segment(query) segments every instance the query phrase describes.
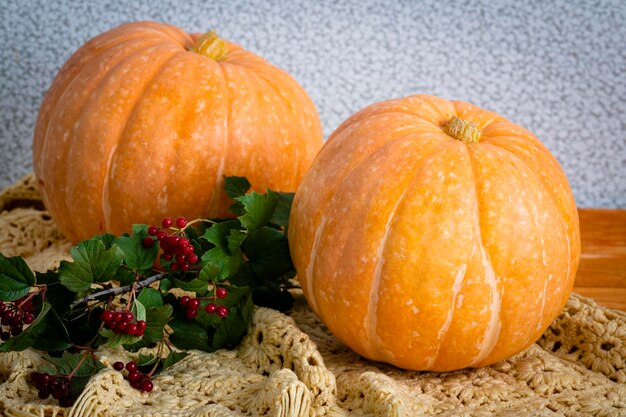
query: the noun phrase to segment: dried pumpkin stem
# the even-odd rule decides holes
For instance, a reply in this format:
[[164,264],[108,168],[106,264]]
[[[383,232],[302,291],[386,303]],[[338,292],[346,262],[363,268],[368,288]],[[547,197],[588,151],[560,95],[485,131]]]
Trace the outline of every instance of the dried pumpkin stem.
[[444,130],[446,134],[456,139],[467,143],[478,142],[482,136],[482,132],[478,128],[477,126],[470,122],[460,118],[453,116],[447,123],[444,127]]
[[219,62],[225,57],[228,51],[228,47],[225,41],[218,36],[215,31],[209,31],[200,37],[196,42],[191,49],[192,52],[195,52],[208,57]]

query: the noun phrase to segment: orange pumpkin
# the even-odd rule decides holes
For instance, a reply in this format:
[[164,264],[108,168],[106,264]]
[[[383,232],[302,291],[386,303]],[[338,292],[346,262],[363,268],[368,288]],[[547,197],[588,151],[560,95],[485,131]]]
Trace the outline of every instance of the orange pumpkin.
[[445,371],[491,364],[525,349],[538,338],[563,307],[571,290],[580,256],[579,226],[575,204],[566,177],[557,161],[534,135],[500,116],[467,103],[420,95],[375,104],[353,115],[334,132],[320,152],[296,193],[290,220],[289,243],[302,288],[311,307],[338,339],[365,357],[407,369]]
[[223,190],[223,176],[247,176],[255,190],[294,191],[322,144],[322,132],[316,109],[304,90],[291,76],[250,52],[211,33],[203,36],[188,34],[173,26],[149,21],[122,25],[92,39],[80,48],[61,69],[46,95],[40,110],[34,136],[34,167],[46,205],[60,230],[74,242],[102,232],[120,233],[129,229],[132,223],[157,223],[166,215],[195,217],[227,215],[230,202]]

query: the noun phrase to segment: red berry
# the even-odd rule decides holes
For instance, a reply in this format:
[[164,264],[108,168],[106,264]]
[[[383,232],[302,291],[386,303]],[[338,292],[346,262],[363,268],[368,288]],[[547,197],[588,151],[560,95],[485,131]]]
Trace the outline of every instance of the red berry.
[[168,228],[172,226],[173,222],[173,219],[168,217],[162,220],[162,225],[164,228]]
[[139,390],[141,390],[141,380],[137,380],[135,381],[131,381],[130,384],[132,388]]
[[226,289],[226,288],[221,287],[216,289],[216,296],[221,299],[225,298],[226,297],[228,293]]
[[31,324],[34,320],[34,315],[30,313],[26,313],[23,318],[23,322],[26,324]]
[[12,336],[16,336],[22,333],[23,329],[23,325],[20,323],[18,324],[13,324],[11,327],[11,334]]
[[195,264],[197,263],[199,259],[198,260],[198,255],[194,254],[196,253],[192,253],[188,255],[188,262],[191,264]]
[[153,384],[150,380],[146,379],[141,383],[141,390],[145,392],[151,392],[153,389]]
[[189,300],[188,307],[192,309],[196,309],[197,310],[200,304],[200,302],[197,298],[193,298]]
[[190,244],[184,248],[183,252],[188,255],[194,254],[195,248]]
[[31,299],[27,303],[22,306],[22,310],[26,313],[34,313],[34,305]]
[[228,314],[228,310],[227,307],[223,306],[218,306],[216,310],[216,314],[221,318],[225,318]]
[[58,400],[61,407],[69,407],[73,406],[74,402],[74,400],[69,396],[65,396],[63,397],[62,397]]
[[162,241],[167,238],[168,235],[167,234],[165,231],[160,231],[156,233],[157,240]]
[[180,302],[181,306],[188,306],[190,299],[190,297],[185,295],[186,296],[181,297]]
[[154,226],[150,226],[147,231],[149,236],[156,236],[159,230],[158,229],[158,228]]
[[138,330],[139,332],[139,330],[143,331],[146,327],[146,322],[144,320],[140,320],[136,322]]
[[180,238],[178,245],[181,247],[185,247],[189,245],[190,245],[190,243],[189,239],[182,237],[184,238]]
[[169,253],[167,253],[163,254],[163,256],[164,260],[169,261],[171,261],[173,258],[173,254]]
[[176,256],[176,262],[182,265],[186,260],[186,256],[183,254],[179,254],[177,255]]
[[195,309],[187,308],[186,312],[186,316],[190,319],[193,319],[197,317],[198,311],[199,310]]
[[133,381],[137,381],[141,380],[142,376],[142,375],[137,369],[129,371],[127,379],[132,382]]
[[107,324],[109,328],[109,329],[115,332],[116,331],[118,327],[118,323],[114,321],[112,321],[108,323]]
[[118,323],[117,329],[119,333],[126,333],[129,325],[127,322],[120,322],[122,323]]
[[177,271],[180,267],[181,266],[177,263],[175,262],[171,264],[170,265],[170,270],[173,272]]
[[135,324],[129,324],[126,330],[126,333],[130,335],[135,335],[138,329],[138,326]]
[[186,218],[184,217],[179,217],[176,221],[176,225],[180,228],[184,228],[187,224],[188,222]]
[[105,322],[111,322],[113,318],[113,312],[106,310],[108,311],[103,311],[100,316],[101,320]]
[[216,309],[217,309],[217,305],[213,303],[210,303],[206,305],[205,310],[207,313],[211,314],[215,313]]
[[137,370],[137,364],[133,361],[131,361],[127,363],[125,367],[127,369],[125,370],[132,371]]
[[181,270],[184,271],[188,271],[190,267],[190,264],[186,262],[185,262],[181,264]]
[[143,240],[142,242],[144,247],[149,248],[153,246],[154,244],[154,240],[152,237],[146,236]]
[[113,316],[112,321],[118,323],[120,323],[121,322],[123,318],[123,314],[121,312],[117,311],[113,313]]
[[132,321],[134,317],[132,313],[128,311],[124,313],[122,318],[123,322],[128,323]]
[[117,371],[121,371],[120,372],[124,369],[124,365],[123,362],[118,361],[113,364],[113,368]]
[[138,329],[135,335],[137,337],[142,337],[144,334],[144,329]]
[[177,236],[168,236],[166,240],[168,246],[169,246],[173,248],[177,246],[178,242],[181,239]]

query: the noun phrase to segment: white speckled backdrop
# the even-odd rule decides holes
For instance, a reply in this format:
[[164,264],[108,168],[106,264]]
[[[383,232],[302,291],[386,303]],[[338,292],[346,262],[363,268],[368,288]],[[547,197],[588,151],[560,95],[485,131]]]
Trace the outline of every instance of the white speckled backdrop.
[[135,20],[156,20],[175,24],[190,31],[203,32],[214,27],[223,36],[259,54],[291,73],[305,87],[318,107],[326,137],[348,116],[371,102],[417,93],[429,93],[452,99],[462,99],[497,112],[533,131],[556,156],[566,170],[579,207],[626,207],[626,1],[426,1],[223,1],[186,0],[182,1],[30,1],[0,0],[0,188],[32,170],[31,155],[32,132],[41,98],[61,65],[86,40],[123,22]]

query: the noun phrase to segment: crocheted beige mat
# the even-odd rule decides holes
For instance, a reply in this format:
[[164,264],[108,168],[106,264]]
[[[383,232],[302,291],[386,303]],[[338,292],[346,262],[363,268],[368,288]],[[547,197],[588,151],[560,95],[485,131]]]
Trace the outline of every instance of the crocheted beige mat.
[[[148,394],[132,389],[119,373],[107,368],[94,376],[71,410],[55,406],[52,399],[39,400],[36,389],[26,384],[27,375],[43,363],[38,353],[27,351],[0,354],[0,412],[7,416],[276,416],[492,416],[626,416],[626,314],[599,306],[589,299],[573,294],[562,313],[537,343],[523,353],[489,367],[445,373],[409,372],[363,359],[339,343],[309,309],[301,295],[297,297],[296,307],[289,316],[264,308],[257,309],[249,332],[236,350],[207,353],[196,351],[155,378],[155,390]],[[0,193],[0,251],[8,256],[23,255],[34,270],[43,270],[57,266],[60,260],[68,258],[69,243],[65,241],[44,209],[32,176],[28,176]],[[109,350],[99,353],[99,358],[106,364],[131,358],[124,350]]]

